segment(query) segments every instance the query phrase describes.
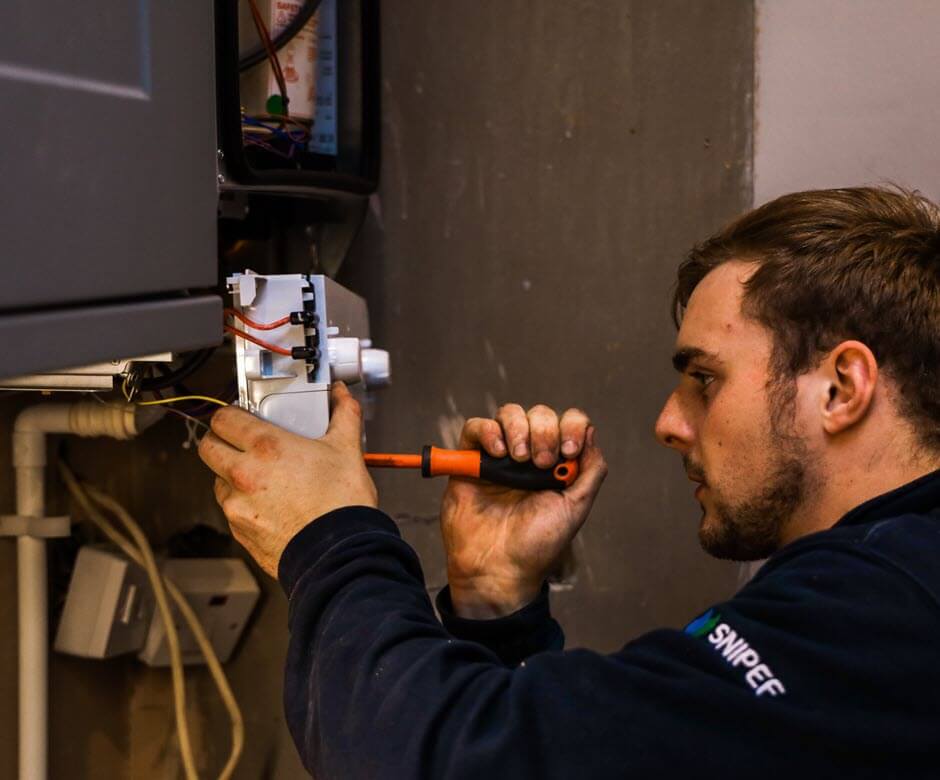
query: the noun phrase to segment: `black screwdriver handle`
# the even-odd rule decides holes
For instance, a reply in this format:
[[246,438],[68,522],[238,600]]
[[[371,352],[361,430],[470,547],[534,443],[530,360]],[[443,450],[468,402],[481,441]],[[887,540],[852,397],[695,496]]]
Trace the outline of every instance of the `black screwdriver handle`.
[[563,460],[551,468],[541,469],[531,461],[518,462],[509,457],[495,458],[481,451],[480,472],[480,479],[511,488],[534,491],[543,490],[563,490],[571,484],[578,475],[578,462],[574,460]]

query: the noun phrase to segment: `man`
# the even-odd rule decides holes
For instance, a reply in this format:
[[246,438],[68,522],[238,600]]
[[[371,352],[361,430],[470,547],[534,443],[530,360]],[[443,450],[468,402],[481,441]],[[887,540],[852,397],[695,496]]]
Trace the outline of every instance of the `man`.
[[750,212],[693,250],[679,271],[675,303],[679,329],[673,361],[680,377],[655,426],[658,439],[681,454],[703,511],[699,536],[708,553],[737,560],[770,558],[750,584],[682,629],[654,630],[609,657],[583,650],[561,653],[562,633],[550,616],[544,577],[583,523],[607,471],[592,428],[582,412],[503,406],[495,420],[468,420],[461,444],[548,467],[560,453],[581,459],[580,478],[565,492],[525,493],[457,479],[448,484],[441,516],[450,583],[438,600],[443,627],[430,606],[416,557],[383,513],[360,455],[360,412],[343,386],[334,389],[331,429],[320,442],[301,439],[234,409],[217,412],[199,453],[219,477],[215,490],[235,535],[266,571],[279,577],[289,598],[291,640],[284,686],[288,722],[305,764],[317,778],[793,777],[936,777],[940,771],[940,468],[940,213],[916,194],[869,188],[794,193]]

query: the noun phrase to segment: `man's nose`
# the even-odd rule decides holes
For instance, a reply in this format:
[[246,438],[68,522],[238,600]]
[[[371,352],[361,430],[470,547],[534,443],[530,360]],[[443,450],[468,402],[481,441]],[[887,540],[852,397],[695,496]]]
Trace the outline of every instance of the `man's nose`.
[[680,452],[685,452],[692,447],[693,431],[681,408],[676,392],[673,392],[667,400],[655,424],[655,435],[659,442],[665,446],[675,449]]

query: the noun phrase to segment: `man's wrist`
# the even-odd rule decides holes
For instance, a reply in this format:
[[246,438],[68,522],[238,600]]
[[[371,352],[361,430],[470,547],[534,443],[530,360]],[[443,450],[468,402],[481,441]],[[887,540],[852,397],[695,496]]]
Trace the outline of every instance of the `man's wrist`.
[[542,581],[526,582],[482,578],[464,579],[449,575],[450,594],[454,611],[457,616],[468,619],[483,620],[500,618],[518,611],[536,599],[540,592]]

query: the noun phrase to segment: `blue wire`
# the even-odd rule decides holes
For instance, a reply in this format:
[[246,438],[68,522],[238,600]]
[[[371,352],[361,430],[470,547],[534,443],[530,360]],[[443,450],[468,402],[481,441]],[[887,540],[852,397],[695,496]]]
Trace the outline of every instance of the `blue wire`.
[[303,147],[305,146],[304,142],[297,140],[287,132],[276,127],[272,127],[265,123],[243,115],[242,120],[243,124],[260,127],[270,131],[274,134],[280,136],[296,146]]

